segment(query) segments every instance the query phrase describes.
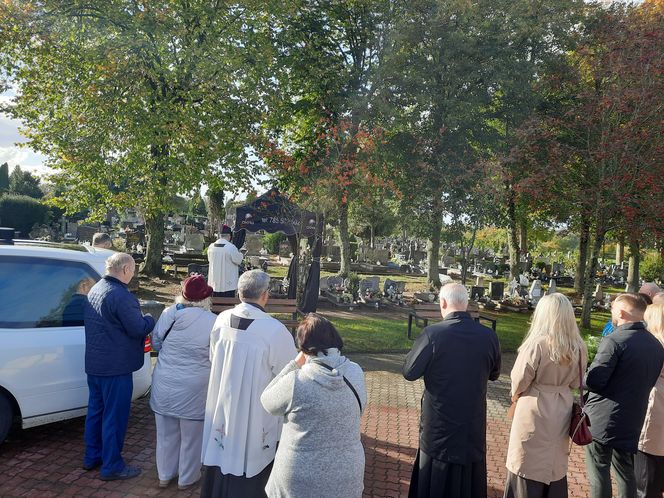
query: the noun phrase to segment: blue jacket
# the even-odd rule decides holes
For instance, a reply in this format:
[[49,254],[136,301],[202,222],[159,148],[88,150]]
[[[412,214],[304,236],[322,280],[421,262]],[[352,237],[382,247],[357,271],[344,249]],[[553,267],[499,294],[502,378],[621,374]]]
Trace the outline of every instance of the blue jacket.
[[154,327],[156,321],[151,317],[142,315],[138,301],[130,292],[125,284],[113,277],[107,275],[91,288],[84,310],[84,318],[86,342],[85,361],[85,370],[87,374],[102,376],[111,376],[128,374],[140,369],[144,363],[144,339]]

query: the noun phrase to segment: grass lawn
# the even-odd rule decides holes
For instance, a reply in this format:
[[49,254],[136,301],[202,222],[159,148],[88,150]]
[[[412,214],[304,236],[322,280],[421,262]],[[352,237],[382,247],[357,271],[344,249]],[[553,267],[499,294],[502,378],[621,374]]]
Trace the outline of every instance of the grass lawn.
[[[375,313],[359,315],[353,318],[342,318],[335,316],[330,317],[344,339],[345,344],[344,349],[348,352],[404,352],[409,350],[413,342],[407,339],[407,318],[399,316],[384,316],[379,311]],[[529,327],[530,313],[500,312],[497,319],[497,331],[501,344],[501,349],[505,352],[515,352],[522,341]],[[583,336],[598,336],[611,315],[607,312],[595,312],[592,317],[591,329],[582,329]],[[415,334],[419,333],[420,329],[415,329]],[[320,311],[325,314],[326,309]]]

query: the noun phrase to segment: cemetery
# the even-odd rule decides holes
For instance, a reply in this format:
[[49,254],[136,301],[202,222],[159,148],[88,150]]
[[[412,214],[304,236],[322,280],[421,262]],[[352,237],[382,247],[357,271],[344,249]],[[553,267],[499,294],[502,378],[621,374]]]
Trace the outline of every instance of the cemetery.
[[[518,435],[528,416],[559,424],[565,414],[583,427],[604,387],[590,374],[628,330],[657,327],[641,310],[664,286],[664,77],[664,2],[660,0],[457,2],[448,0],[295,2],[31,1],[0,1],[0,235],[0,265],[13,271],[11,280],[0,275],[0,290],[14,289],[1,314],[18,316],[0,323],[4,336],[26,338],[11,327],[76,340],[87,362],[77,370],[88,383],[66,385],[66,395],[92,396],[96,383],[126,386],[133,372],[89,372],[88,353],[115,334],[144,359],[140,371],[156,397],[160,367],[195,343],[170,334],[179,316],[205,315],[207,322],[199,344],[201,379],[198,401],[212,402],[214,373],[223,370],[219,393],[234,382],[233,356],[246,345],[242,368],[256,370],[234,386],[242,394],[278,372],[276,356],[297,355],[277,382],[295,379],[289,392],[319,366],[352,389],[352,416],[365,457],[364,492],[357,475],[357,497],[406,497],[414,475],[424,497],[426,470],[488,476],[487,497],[509,496],[510,479],[529,488],[532,483],[578,498],[592,495],[576,430],[569,434],[576,444],[545,476],[510,468],[513,448],[523,449],[541,434]],[[0,496],[175,496],[165,489],[185,473],[161,471],[159,424],[180,417],[159,412],[147,398],[134,398],[125,453],[140,466],[106,473],[107,458],[81,452],[96,432],[75,417],[102,417],[91,402],[25,416],[18,397],[0,382],[0,444]],[[427,454],[424,435],[454,403],[433,403],[431,373],[453,364],[460,386],[483,368],[487,356],[493,364],[487,395],[474,409],[486,418],[486,459]],[[186,415],[192,433],[212,432],[201,459],[211,472],[201,478],[195,453],[191,483],[177,482],[183,496],[197,496],[201,484],[263,480],[267,463],[250,476],[248,452],[234,471],[213,463],[236,434],[237,414],[226,420],[221,400],[213,418]],[[95,291],[114,288],[145,329],[139,340],[121,322],[108,328],[106,311],[93,313]],[[0,361],[1,382],[23,368],[34,373],[68,348],[47,345],[49,352]],[[264,422],[260,455],[281,455],[288,446]],[[556,387],[541,379],[548,360],[579,379]],[[253,400],[247,419],[283,416],[286,430],[293,420]],[[53,414],[67,413],[53,431],[31,431],[32,418],[46,425]],[[356,391],[343,369],[356,361],[365,398]],[[268,376],[259,375],[254,353],[274,363]],[[549,395],[563,408],[552,416],[540,409]],[[569,462],[569,480],[550,477],[561,461]],[[516,380],[524,369],[540,369],[536,381]],[[249,342],[250,332],[267,323],[274,329]],[[461,391],[459,407],[476,394],[479,385]],[[570,411],[568,401],[585,389],[591,393]],[[446,334],[456,327],[461,339],[456,350]],[[607,449],[590,437],[587,455]],[[351,413],[335,404],[335,425]],[[100,482],[87,474],[101,459]],[[470,336],[485,348],[471,356]],[[225,348],[236,338],[244,345],[229,353]],[[58,304],[35,298],[44,289]],[[640,445],[637,456],[655,461]],[[539,354],[536,368],[523,358]],[[646,364],[639,355],[630,372]]]

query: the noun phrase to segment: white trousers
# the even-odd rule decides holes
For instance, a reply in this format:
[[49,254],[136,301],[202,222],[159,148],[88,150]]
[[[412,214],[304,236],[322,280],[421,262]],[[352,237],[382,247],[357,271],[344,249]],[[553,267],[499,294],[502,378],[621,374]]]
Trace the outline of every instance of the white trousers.
[[156,453],[156,461],[159,480],[169,480],[178,475],[178,485],[182,486],[191,484],[199,480],[201,476],[201,458],[204,421],[189,420],[155,414],[157,438]]

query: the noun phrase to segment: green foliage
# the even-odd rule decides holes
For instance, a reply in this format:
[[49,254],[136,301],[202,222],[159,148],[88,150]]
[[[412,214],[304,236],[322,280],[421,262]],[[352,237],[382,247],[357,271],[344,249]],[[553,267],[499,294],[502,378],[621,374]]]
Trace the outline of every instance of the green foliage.
[[21,237],[26,238],[35,224],[41,224],[46,222],[48,218],[48,207],[32,197],[22,195],[6,194],[0,198],[0,225],[14,228],[19,231]]
[[6,192],[9,188],[9,182],[8,163],[4,162],[0,167],[0,194]]
[[587,335],[583,337],[588,350],[588,362],[589,364],[594,360],[600,341],[601,343],[602,336]]
[[651,282],[664,280],[664,262],[660,256],[656,254],[648,254],[639,265],[639,269],[640,275],[643,280]]
[[45,195],[39,186],[40,182],[39,178],[27,171],[23,171],[17,164],[9,177],[9,185],[8,192],[17,195],[22,195],[31,197],[36,199],[40,199]]
[[263,238],[263,246],[268,252],[268,253],[273,255],[279,253],[279,246],[281,242],[287,239],[286,235],[281,232],[276,232],[274,233],[266,233]]

